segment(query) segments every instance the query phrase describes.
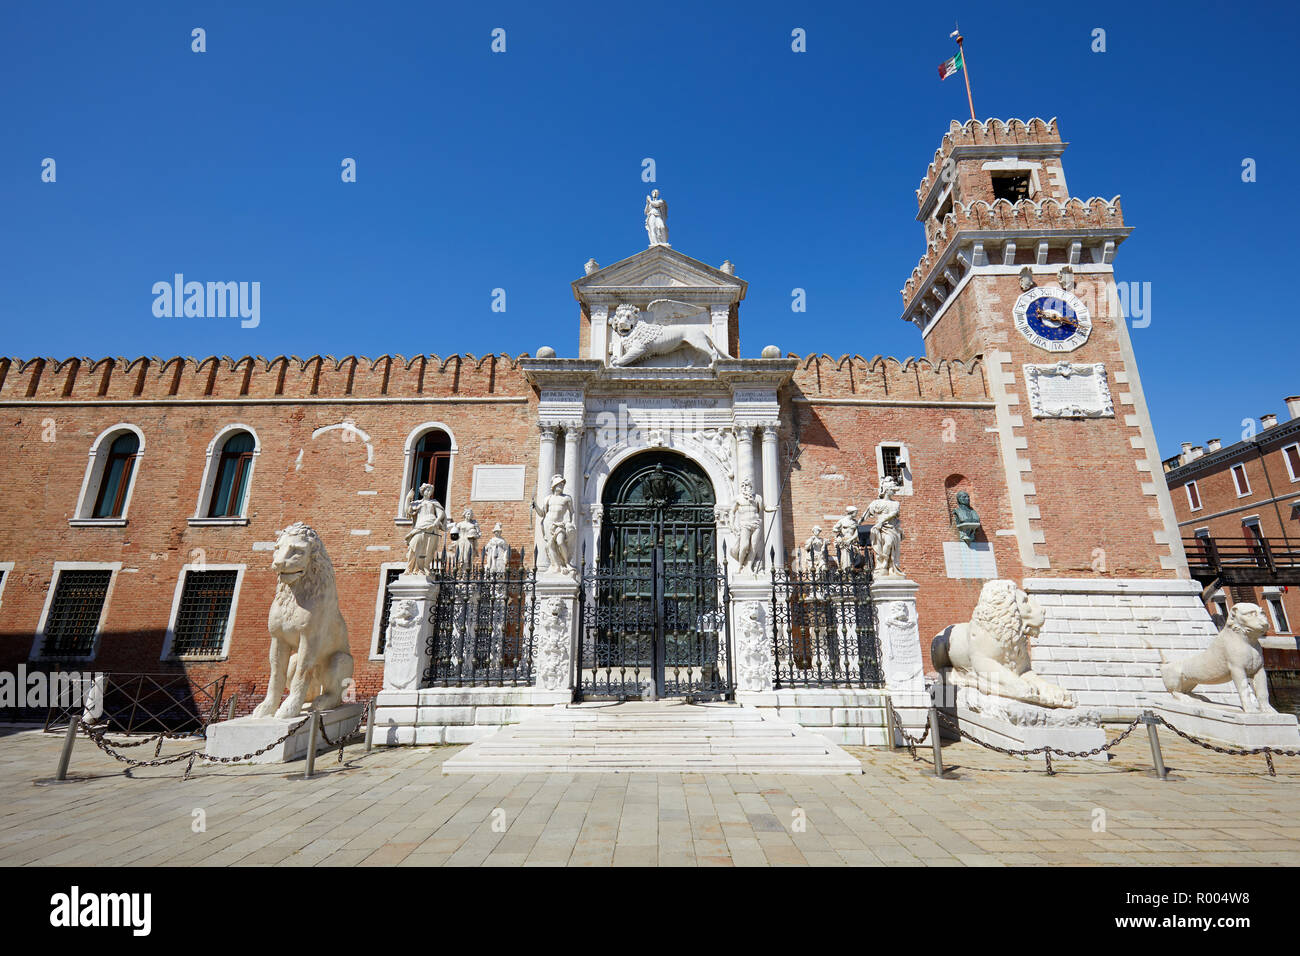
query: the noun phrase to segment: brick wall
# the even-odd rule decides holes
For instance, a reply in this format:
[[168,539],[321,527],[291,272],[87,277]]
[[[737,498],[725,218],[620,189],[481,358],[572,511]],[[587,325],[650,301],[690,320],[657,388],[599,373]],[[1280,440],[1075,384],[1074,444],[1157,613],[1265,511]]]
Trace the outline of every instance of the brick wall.
[[[243,696],[265,688],[268,611],[275,587],[269,551],[253,549],[298,519],[317,528],[334,564],[361,696],[378,690],[383,664],[369,661],[382,563],[405,560],[404,526],[395,523],[403,479],[404,446],[413,428],[430,421],[444,422],[457,444],[448,503],[456,517],[469,502],[474,464],[524,464],[526,496],[536,484],[537,436],[534,396],[510,358],[399,359],[189,361],[119,363],[8,363],[0,400],[31,394],[43,404],[0,406],[0,453],[15,464],[0,491],[0,560],[15,562],[0,599],[0,669],[27,660],[56,561],[120,562],[94,667],[101,670],[155,672],[177,669],[175,664],[159,661],[181,565],[201,559],[210,564],[246,564],[228,660],[189,665],[199,680],[226,673]],[[146,437],[124,527],[70,527],[92,443],[102,431],[122,421],[137,425]],[[197,512],[207,447],[219,430],[235,422],[251,427],[261,442],[249,489],[247,525],[195,527],[186,520]],[[526,502],[472,502],[485,537],[499,520],[511,546],[533,548]],[[334,427],[351,421],[357,431]],[[101,393],[119,401],[105,406]]]

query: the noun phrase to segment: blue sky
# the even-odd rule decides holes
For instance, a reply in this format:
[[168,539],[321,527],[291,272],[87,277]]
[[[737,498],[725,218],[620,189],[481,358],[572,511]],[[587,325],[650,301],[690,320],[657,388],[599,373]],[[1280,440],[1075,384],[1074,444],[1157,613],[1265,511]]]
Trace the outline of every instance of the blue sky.
[[[578,314],[569,286],[590,256],[607,265],[644,247],[642,158],[654,158],[675,248],[715,265],[729,257],[751,286],[741,313],[742,354],[753,357],[769,341],[799,353],[922,354],[919,333],[901,319],[900,288],[924,249],[913,192],[950,120],[968,116],[961,77],[939,82],[935,67],[954,52],[948,33],[960,15],[979,117],[1059,117],[1070,191],[1080,196],[1121,194],[1132,235],[1117,255],[1118,279],[1151,283],[1151,326],[1132,332],[1163,455],[1185,440],[1240,437],[1241,418],[1284,409],[1282,396],[1300,392],[1291,309],[1276,299],[1300,261],[1290,184],[1297,148],[1294,52],[1300,17],[1291,5],[1111,4],[1068,5],[702,3],[637,4],[211,3],[44,3],[7,6],[1,31],[0,314],[5,355],[334,354],[532,352],[545,343],[574,355]],[[189,279],[261,282],[261,325],[244,330],[236,319],[155,318],[151,287],[180,271]],[[806,289],[808,312],[790,312],[792,288]],[[343,157],[357,160],[357,183],[340,182]],[[191,52],[192,28],[206,29],[207,53]],[[506,53],[491,53],[491,30],[506,29]],[[1257,160],[1258,182],[1242,183],[1243,158]],[[57,182],[41,183],[43,158],[56,159]],[[807,31],[807,53],[791,52],[793,28]],[[1091,52],[1093,29],[1106,30],[1106,53]],[[494,288],[506,289],[506,313],[491,311]]]

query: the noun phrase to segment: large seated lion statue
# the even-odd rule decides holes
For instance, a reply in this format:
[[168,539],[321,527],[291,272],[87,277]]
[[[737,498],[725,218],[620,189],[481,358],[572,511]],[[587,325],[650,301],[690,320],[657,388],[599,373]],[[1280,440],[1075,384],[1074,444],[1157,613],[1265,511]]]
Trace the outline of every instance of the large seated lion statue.
[[[278,573],[277,590],[269,612],[270,652],[270,676],[266,698],[254,709],[253,717],[296,718],[309,700],[312,711],[329,710],[342,702],[346,684],[353,674],[353,659],[349,649],[346,624],[340,612],[333,566],[316,531],[299,521],[279,533],[271,568]],[[289,694],[280,702],[287,682]]]
[[987,694],[1050,708],[1075,707],[1076,701],[1066,690],[1043,679],[1032,671],[1029,645],[1045,622],[1043,609],[1011,580],[991,580],[984,585],[970,622],[951,625],[933,639],[930,659],[936,668],[951,667],[954,683]]

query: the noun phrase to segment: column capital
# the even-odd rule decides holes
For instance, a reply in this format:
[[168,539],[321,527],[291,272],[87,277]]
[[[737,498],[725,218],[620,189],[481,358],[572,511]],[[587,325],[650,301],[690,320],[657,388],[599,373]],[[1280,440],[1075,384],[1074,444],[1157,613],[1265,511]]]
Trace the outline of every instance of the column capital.
[[734,428],[737,439],[746,443],[752,442],[757,425],[746,423],[734,423]]
[[543,441],[546,442],[554,442],[558,436],[559,427],[557,424],[549,423],[539,423],[537,427]]

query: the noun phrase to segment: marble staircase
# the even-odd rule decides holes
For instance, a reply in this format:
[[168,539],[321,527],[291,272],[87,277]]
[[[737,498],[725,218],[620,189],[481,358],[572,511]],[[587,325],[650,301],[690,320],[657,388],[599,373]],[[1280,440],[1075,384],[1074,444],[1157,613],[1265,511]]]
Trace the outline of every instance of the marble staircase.
[[554,706],[474,743],[442,764],[445,774],[561,772],[707,772],[738,773],[861,774],[861,762],[829,740],[794,723],[747,706],[724,702],[691,704],[677,699],[651,702],[596,702]]

